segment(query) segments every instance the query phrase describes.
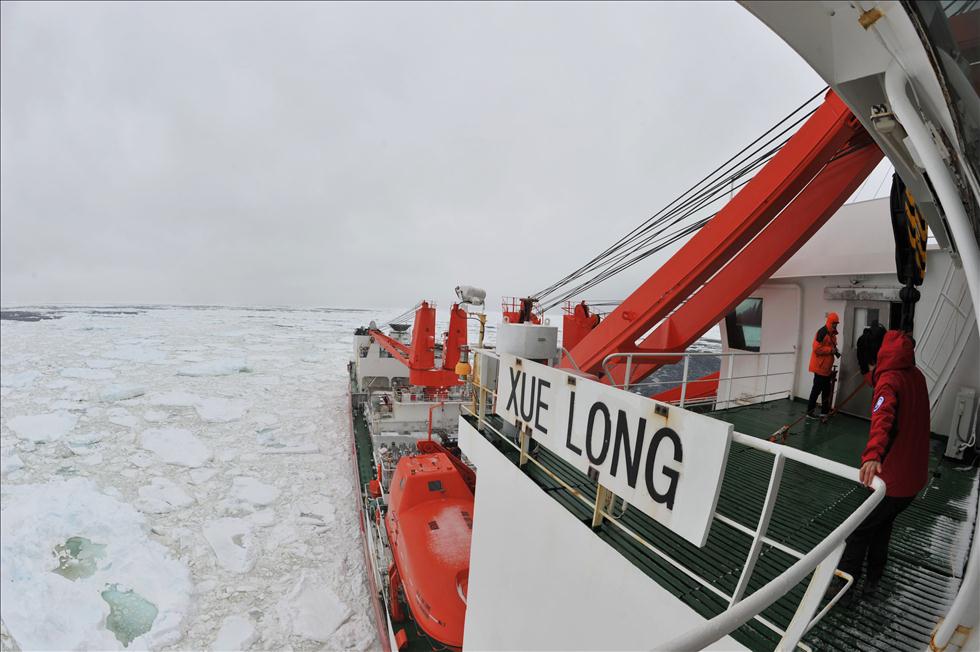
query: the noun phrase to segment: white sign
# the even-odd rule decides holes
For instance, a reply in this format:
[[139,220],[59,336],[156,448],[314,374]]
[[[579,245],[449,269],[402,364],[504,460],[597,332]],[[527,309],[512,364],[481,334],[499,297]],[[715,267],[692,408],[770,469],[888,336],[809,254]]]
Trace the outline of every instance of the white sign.
[[733,429],[733,425],[553,368],[507,354],[500,354],[496,413],[514,426],[530,428],[533,439],[585,474],[597,472],[599,483],[684,538],[700,547],[705,543],[717,503]]

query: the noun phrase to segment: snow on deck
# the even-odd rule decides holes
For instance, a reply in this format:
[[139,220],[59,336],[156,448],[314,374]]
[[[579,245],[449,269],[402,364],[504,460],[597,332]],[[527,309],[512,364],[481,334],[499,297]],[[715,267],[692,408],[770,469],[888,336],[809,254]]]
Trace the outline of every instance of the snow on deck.
[[0,646],[4,649],[365,649],[377,646],[367,592],[350,466],[346,370],[353,329],[369,317],[357,312],[206,309],[145,309],[134,315],[76,308],[61,312],[61,319],[2,322],[0,402],[0,547]]

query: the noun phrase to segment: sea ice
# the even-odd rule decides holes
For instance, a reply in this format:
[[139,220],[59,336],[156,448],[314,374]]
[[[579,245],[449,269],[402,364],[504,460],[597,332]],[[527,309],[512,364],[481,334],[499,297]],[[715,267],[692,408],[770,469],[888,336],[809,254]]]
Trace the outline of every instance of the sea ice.
[[164,393],[154,394],[149,397],[148,401],[151,405],[169,407],[194,407],[201,399],[197,395],[182,391],[173,391]]
[[66,413],[51,413],[45,414],[14,417],[7,422],[8,427],[21,439],[36,442],[49,442],[58,440],[73,429],[77,422],[77,416]]
[[92,454],[78,458],[78,462],[86,466],[97,466],[103,463],[104,459],[101,453],[96,452]]
[[219,565],[229,571],[237,573],[245,573],[252,569],[256,561],[256,556],[251,524],[247,520],[240,518],[224,517],[210,521],[203,526],[203,533],[215,554]]
[[217,652],[225,652],[247,650],[257,639],[255,628],[250,618],[244,615],[233,615],[225,618],[222,622],[216,638],[210,647]]
[[186,467],[201,467],[213,457],[209,448],[198,438],[189,431],[177,428],[162,428],[145,430],[140,437],[140,444],[142,448],[154,452],[166,463]]
[[228,358],[202,362],[184,366],[177,371],[177,375],[197,377],[200,376],[219,376],[230,375],[240,373],[246,373],[251,371],[247,364],[246,360],[241,358]]
[[176,483],[166,478],[158,477],[152,479],[149,485],[141,487],[138,491],[140,499],[137,503],[137,507],[142,511],[148,513],[166,513],[193,503],[194,499],[189,495]]
[[137,385],[130,385],[112,384],[102,389],[100,393],[100,400],[107,402],[114,402],[138,397],[144,395],[146,391],[144,387]]
[[0,452],[0,475],[7,475],[25,467],[23,460],[16,454],[5,449]]
[[[353,504],[338,499],[348,493],[351,470],[344,460],[321,453],[347,443],[346,379],[343,368],[354,341],[349,332],[366,319],[363,313],[324,318],[321,313],[161,308],[130,316],[102,316],[80,312],[38,326],[3,323],[1,384],[3,445],[0,454],[2,478],[2,558],[0,646],[4,649],[124,649],[122,640],[150,625],[150,630],[130,642],[126,652],[144,649],[206,649],[237,646],[227,635],[243,640],[244,622],[224,621],[234,613],[250,620],[257,638],[239,646],[269,649],[376,649],[356,535],[357,514]],[[311,564],[319,564],[309,583],[326,585],[355,615],[330,634],[327,644],[305,639],[303,619],[277,618],[277,606]],[[51,571],[60,566],[54,549],[76,536],[107,547],[92,576],[70,580]],[[184,462],[186,447],[168,437],[142,437],[143,430],[184,428],[215,456],[200,467],[171,466],[163,458],[169,453],[140,447],[164,445]],[[76,416],[75,426],[52,443],[24,438],[14,431],[15,417],[45,413]],[[101,390],[112,384],[145,386],[146,395],[116,402],[101,399]],[[160,515],[149,511],[155,491],[183,505]],[[53,488],[45,501],[16,483],[49,482]],[[271,497],[250,495],[256,489],[282,492],[266,507],[249,502],[236,491],[263,502]],[[87,368],[82,376],[112,374],[107,380],[61,376],[65,369]],[[222,371],[231,374],[196,378],[175,374],[186,368],[195,373]],[[95,504],[79,486],[88,486],[102,503]],[[246,361],[262,373],[239,374]],[[234,329],[240,331],[231,339],[216,335]],[[188,589],[190,573],[201,590]],[[302,586],[291,597],[303,603]],[[232,419],[226,423],[210,423],[206,418]],[[276,427],[260,438],[255,430]],[[329,624],[313,636],[325,637]],[[327,601],[329,616],[337,603]]]
[[23,388],[30,387],[40,374],[36,371],[30,370],[24,372],[9,374],[0,374],[0,386],[4,387]]
[[249,402],[238,399],[207,398],[201,398],[195,406],[195,409],[202,420],[206,422],[215,423],[229,422],[242,418],[245,414],[249,406]]
[[106,433],[102,432],[91,432],[89,433],[77,434],[73,435],[67,439],[67,442],[70,447],[88,447],[100,442],[106,437]]
[[105,357],[135,362],[154,363],[160,363],[165,361],[167,356],[165,352],[151,348],[145,348],[139,345],[127,345],[120,346],[111,351],[105,353]]
[[[3,589],[0,593],[0,612],[13,640],[24,650],[123,649],[106,620],[111,611],[101,593],[114,584],[129,586],[159,611],[147,630],[130,644],[135,649],[157,648],[176,643],[180,637],[180,624],[186,616],[192,587],[187,567],[146,534],[144,517],[128,505],[101,493],[92,481],[77,478],[30,485],[5,485],[4,491],[7,501],[0,519],[0,572],[3,578]],[[51,571],[62,568],[74,576],[73,580]],[[58,550],[68,555],[63,565],[58,560]]]
[[304,571],[291,592],[278,602],[277,610],[280,620],[295,635],[325,643],[329,641],[331,635],[352,616],[352,612],[328,586],[327,582],[321,580],[308,571]]
[[234,496],[243,501],[259,506],[266,506],[274,502],[278,498],[280,491],[274,486],[263,483],[252,477],[240,476],[234,478],[231,491]]
[[77,390],[82,388],[82,385],[76,381],[67,379],[57,379],[45,384],[45,387],[49,389],[64,389],[72,391]]
[[115,374],[111,371],[107,369],[77,368],[66,368],[61,371],[61,375],[66,378],[90,380],[108,380],[114,378]]
[[271,508],[267,508],[255,512],[248,517],[253,524],[259,527],[269,527],[275,524],[276,520],[276,515],[275,510]]
[[307,522],[316,525],[328,525],[333,523],[335,519],[335,510],[333,505],[327,497],[319,494],[315,494],[306,496],[293,503],[291,510],[296,519],[301,522]]
[[121,363],[117,360],[95,359],[91,359],[86,361],[86,365],[91,368],[102,369],[112,368],[117,366]]
[[200,485],[206,482],[212,478],[217,474],[218,469],[212,468],[194,468],[189,471],[191,482],[196,485]]
[[144,420],[149,422],[156,423],[166,421],[169,416],[169,413],[163,411],[157,410],[147,410],[143,415]]

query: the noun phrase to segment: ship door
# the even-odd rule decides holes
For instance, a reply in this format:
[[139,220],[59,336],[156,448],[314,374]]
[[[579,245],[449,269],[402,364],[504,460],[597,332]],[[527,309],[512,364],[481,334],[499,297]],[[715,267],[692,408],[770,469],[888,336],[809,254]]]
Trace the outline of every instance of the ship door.
[[[837,404],[841,412],[864,418],[870,418],[872,390],[864,381],[858,364],[856,348],[857,340],[872,321],[876,320],[886,328],[890,329],[899,327],[901,304],[885,301],[847,301],[845,308],[845,312],[840,341],[841,358],[839,362],[839,384],[836,394]],[[844,404],[845,399],[857,390],[856,395]]]

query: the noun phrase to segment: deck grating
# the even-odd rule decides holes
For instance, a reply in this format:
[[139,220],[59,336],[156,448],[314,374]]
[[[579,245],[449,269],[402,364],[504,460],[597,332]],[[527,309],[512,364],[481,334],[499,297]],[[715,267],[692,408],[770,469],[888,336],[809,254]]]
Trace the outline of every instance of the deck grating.
[[[974,519],[977,506],[969,501],[977,479],[977,469],[941,459],[942,441],[933,445],[930,482],[914,504],[897,519],[893,534],[890,560],[878,599],[861,599],[855,590],[803,639],[814,649],[867,650],[913,650],[927,646],[933,628],[954,598],[962,577],[965,555],[956,551],[970,542],[960,540],[967,521]],[[768,533],[770,537],[803,552],[810,550],[845,519],[867,496],[866,488],[788,459]],[[737,583],[750,542],[748,536],[716,520],[705,546],[699,549],[631,507],[620,520],[650,542],[727,594]],[[772,466],[772,455],[733,443],[730,450],[717,511],[753,529],[760,515]],[[726,602],[654,554],[612,525],[605,523],[595,532],[637,567],[706,618],[724,611]],[[867,437],[868,421],[839,414],[828,423],[800,422],[789,436],[787,444],[855,467]],[[738,432],[764,438],[801,416],[806,407],[797,401],[784,400],[712,413],[713,417],[732,423]],[[531,463],[524,472],[588,527],[591,521],[591,509]],[[595,495],[595,483],[542,447],[532,453],[545,466],[592,501]],[[751,594],[793,564],[793,557],[765,545],[746,593]],[[779,637],[754,619],[731,634],[733,638],[752,650],[773,650]],[[780,628],[787,627],[806,587],[809,577],[762,613]],[[483,434],[516,464],[517,453],[488,430]],[[498,420],[493,426],[507,433],[509,427]]]

